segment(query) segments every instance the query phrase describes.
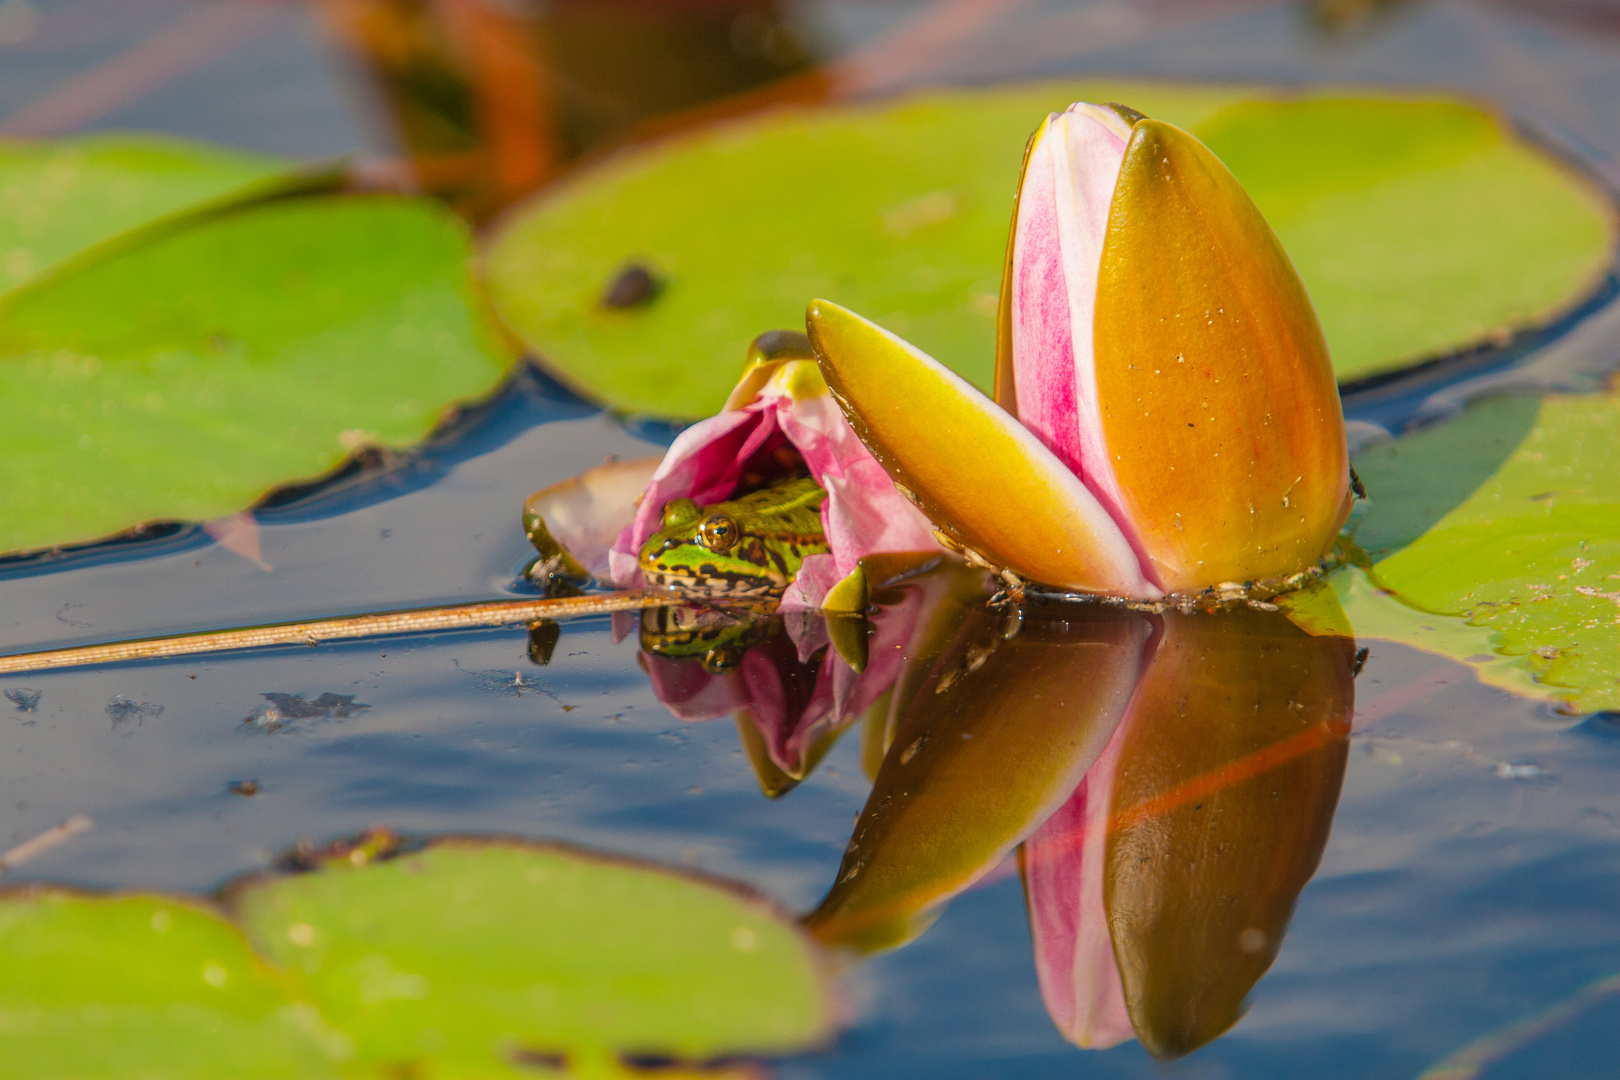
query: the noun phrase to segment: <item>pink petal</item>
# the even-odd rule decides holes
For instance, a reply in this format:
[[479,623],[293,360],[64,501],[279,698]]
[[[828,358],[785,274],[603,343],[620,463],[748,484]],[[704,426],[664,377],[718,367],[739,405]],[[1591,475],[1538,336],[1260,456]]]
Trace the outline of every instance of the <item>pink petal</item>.
[[1084,1048],[1105,1049],[1134,1037],[1104,905],[1104,875],[1112,786],[1128,721],[1121,725],[1068,802],[1025,843],[1022,861],[1038,977],[1042,996],[1052,1020],[1066,1039]]
[[818,607],[830,587],[854,570],[860,560],[870,554],[941,551],[926,517],[905,499],[856,435],[829,393],[797,398],[774,379],[744,408],[729,410],[690,427],[677,438],[649,482],[633,521],[614,542],[610,562],[611,579],[623,585],[636,581],[639,547],[661,527],[663,507],[674,498],[688,497],[703,505],[734,497],[742,475],[785,441],[796,449],[812,475],[828,494],[820,513],[831,551],[830,557],[811,556],[783,602],[784,608]]
[[260,542],[261,530],[252,511],[243,511],[235,515],[210,521],[203,525],[203,531],[217,542],[222,548],[245,559],[268,573],[274,568],[263,559]]
[[657,457],[648,457],[601,465],[535,493],[529,498],[525,510],[540,515],[551,537],[593,577],[606,578],[610,575],[610,547],[635,515],[636,501],[660,462]]
[[735,671],[716,674],[705,671],[699,662],[692,660],[679,660],[643,652],[638,658],[651,683],[655,696],[678,719],[696,722],[728,716],[750,703],[748,687]]
[[1124,508],[1125,504],[1103,437],[1094,360],[1094,314],[1101,258],[1113,195],[1130,131],[1114,111],[1080,102],[1047,126],[1030,156],[1021,191],[1015,234],[1012,283],[1013,357],[1019,419],[1081,479],[1121,529],[1155,587],[1163,584],[1153,576],[1143,543]]

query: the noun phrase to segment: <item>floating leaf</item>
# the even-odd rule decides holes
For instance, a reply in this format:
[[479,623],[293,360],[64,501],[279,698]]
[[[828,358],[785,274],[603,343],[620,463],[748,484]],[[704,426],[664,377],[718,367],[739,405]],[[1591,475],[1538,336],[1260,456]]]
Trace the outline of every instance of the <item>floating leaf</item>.
[[377,197],[320,197],[266,203],[174,232],[16,295],[0,308],[0,404],[7,420],[0,438],[0,551],[89,539],[153,518],[205,520],[236,512],[279,482],[320,474],[360,443],[408,444],[429,432],[446,403],[488,390],[509,362],[473,309],[464,268],[468,250],[465,229],[445,211],[425,201]]
[[284,983],[253,956],[240,931],[218,915],[189,901],[149,895],[93,897],[44,888],[7,893],[0,901],[0,1079],[14,1080],[162,1077],[166,1080],[215,1080],[219,1077],[315,1080],[336,1075],[333,1062],[346,1051],[346,1040],[325,1030],[313,1009],[294,1004]]
[[122,233],[207,207],[215,207],[268,190],[289,179],[289,164],[276,159],[178,139],[148,136],[94,135],[80,138],[42,142],[0,141],[0,296],[61,266],[66,260]]
[[1374,560],[1376,576],[1396,597],[1378,594],[1357,571],[1344,571],[1334,580],[1359,636],[1387,637],[1481,665],[1481,677],[1497,685],[1567,702],[1580,711],[1620,708],[1620,394],[1497,399],[1478,404],[1458,418],[1367,451],[1355,460],[1371,499],[1355,537]]
[[233,894],[235,910],[264,954],[301,976],[327,1021],[353,1038],[359,1061],[396,1064],[420,1061],[434,1074],[445,1062],[566,1061],[571,1069],[613,1071],[616,1054],[647,1055],[701,1061],[723,1054],[787,1052],[821,1039],[831,1028],[830,1009],[813,949],[800,931],[757,897],[700,880],[565,848],[508,841],[445,840],[384,862],[333,860],[311,873],[250,879]]
[[[737,350],[763,328],[799,326],[806,301],[819,295],[862,312],[980,386],[988,389],[994,353],[994,320],[1011,205],[1024,140],[1042,116],[1075,100],[1119,100],[1205,137],[1224,156],[1276,228],[1319,310],[1341,377],[1385,368],[1542,317],[1574,298],[1609,258],[1611,216],[1594,192],[1503,132],[1485,112],[1451,102],[1316,98],[1260,102],[1253,90],[1122,82],[1079,82],[919,95],[891,103],[779,111],[619,155],[551,190],[511,218],[488,252],[487,269],[494,305],[511,328],[573,384],[619,408],[690,418],[716,412],[735,377]],[[664,283],[656,298],[635,308],[613,308],[600,303],[615,279],[631,264],[645,266]]]
[[1471,105],[1445,101],[1319,98],[1293,101],[1247,102],[1229,107],[1198,126],[1197,133],[1236,174],[1265,214],[1308,286],[1341,379],[1376,373],[1512,328],[1547,320],[1594,286],[1608,264],[1615,237],[1612,210],[1594,189],[1507,135],[1495,119]]

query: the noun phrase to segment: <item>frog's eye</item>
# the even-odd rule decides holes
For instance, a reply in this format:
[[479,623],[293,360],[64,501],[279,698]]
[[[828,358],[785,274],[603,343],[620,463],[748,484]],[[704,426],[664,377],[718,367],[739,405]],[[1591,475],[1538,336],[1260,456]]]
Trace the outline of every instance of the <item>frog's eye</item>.
[[668,502],[664,507],[662,519],[662,529],[666,530],[679,527],[695,521],[702,513],[696,502],[689,498],[678,498]]
[[734,519],[724,514],[714,514],[704,520],[699,528],[699,536],[704,545],[716,553],[722,553],[729,550],[737,544],[740,538],[740,528]]

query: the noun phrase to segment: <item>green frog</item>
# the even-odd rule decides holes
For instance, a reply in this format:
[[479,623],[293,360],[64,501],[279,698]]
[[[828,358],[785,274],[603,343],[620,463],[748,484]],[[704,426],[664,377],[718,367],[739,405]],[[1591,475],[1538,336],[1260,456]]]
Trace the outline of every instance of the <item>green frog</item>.
[[699,659],[704,670],[713,675],[737,667],[750,647],[774,635],[780,622],[772,616],[700,605],[672,605],[644,610],[641,614],[640,643],[643,651],[673,660]]
[[639,565],[649,583],[715,599],[753,601],[778,599],[797,574],[806,556],[829,552],[819,512],[827,493],[809,477],[790,478],[729,501],[702,507],[689,498],[672,499],[663,510],[662,529],[649,538],[639,553]]

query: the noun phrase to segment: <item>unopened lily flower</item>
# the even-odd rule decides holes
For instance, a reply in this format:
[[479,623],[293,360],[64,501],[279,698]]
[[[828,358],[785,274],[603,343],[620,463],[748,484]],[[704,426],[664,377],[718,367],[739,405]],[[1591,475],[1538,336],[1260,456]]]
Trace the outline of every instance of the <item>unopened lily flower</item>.
[[1226,585],[1283,579],[1314,567],[1329,550],[1350,509],[1349,470],[1341,407],[1324,339],[1302,283],[1263,217],[1226,167],[1191,134],[1121,106],[1080,104],[1047,119],[1031,140],[1020,186],[1001,297],[994,401],[902,339],[833,302],[815,300],[807,313],[808,332],[829,385],[874,455],[952,543],[1023,579],[1063,589],[1149,600]]

